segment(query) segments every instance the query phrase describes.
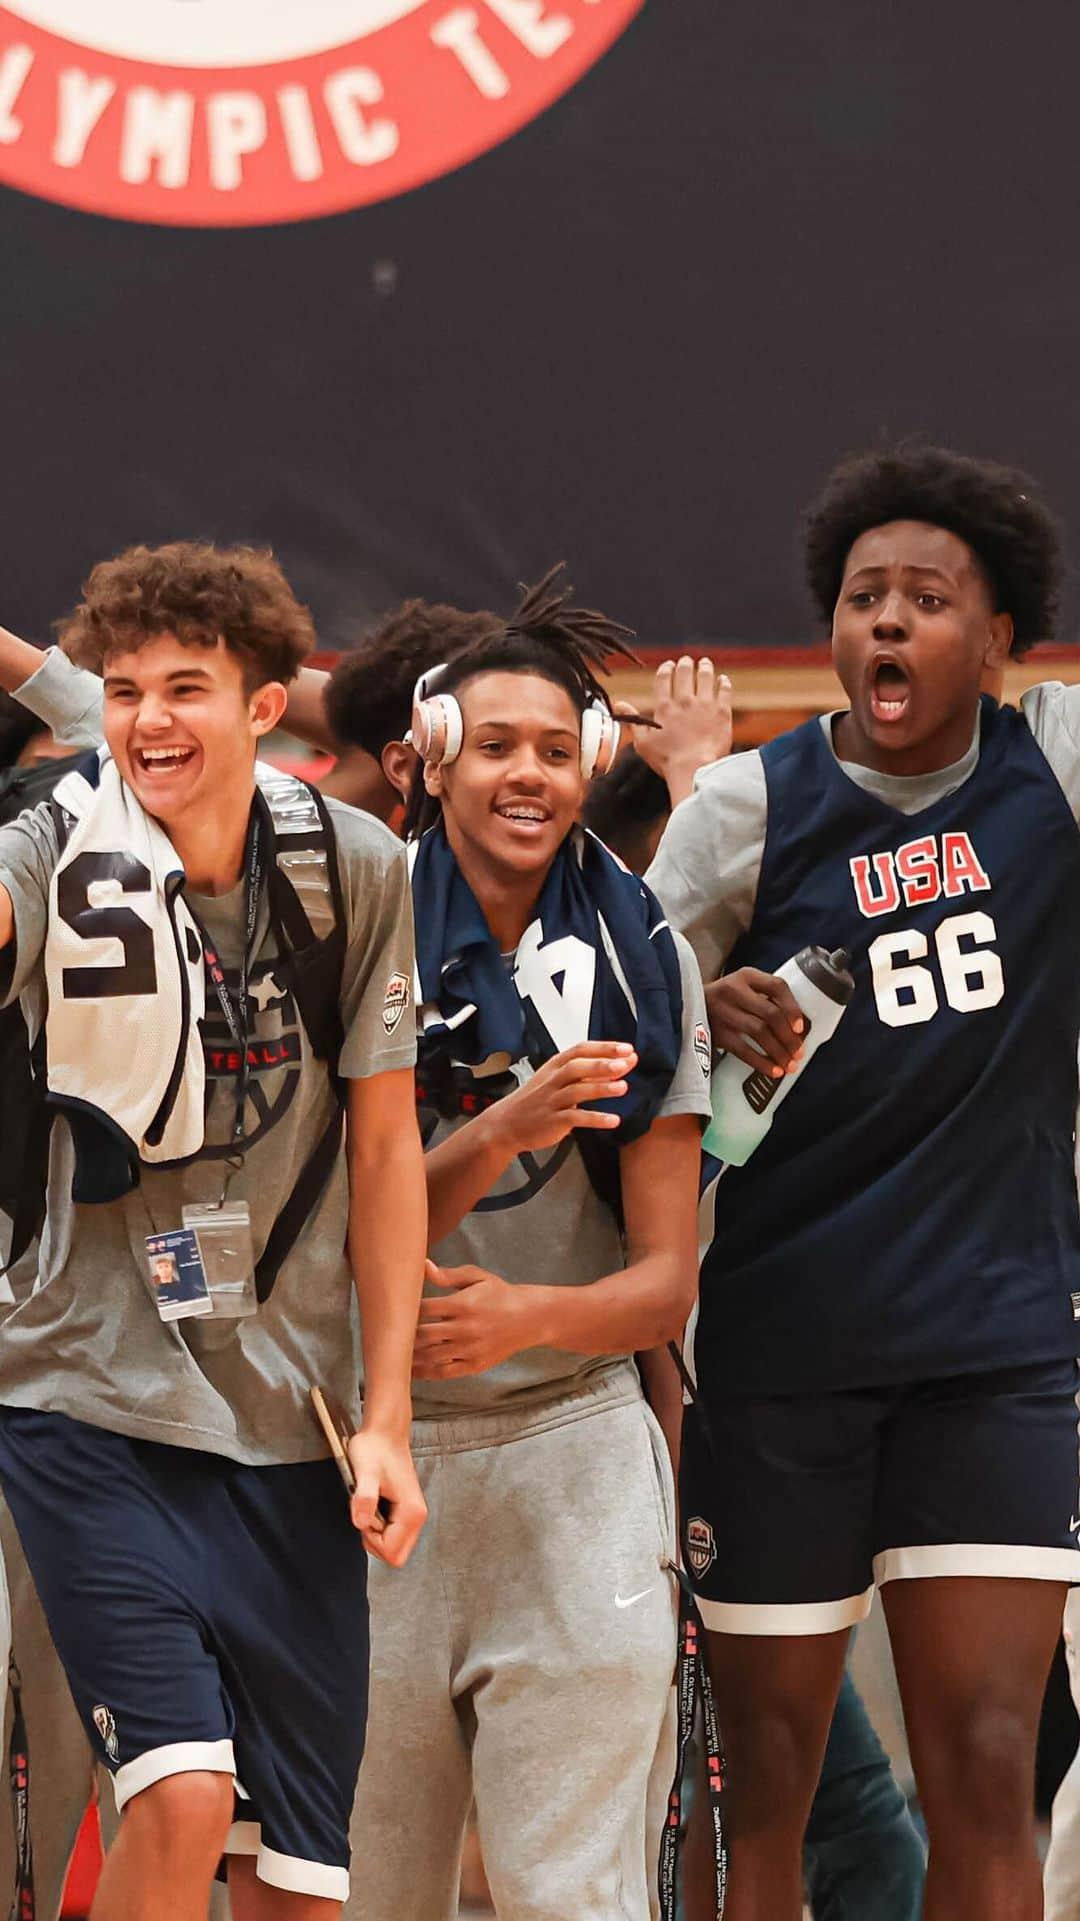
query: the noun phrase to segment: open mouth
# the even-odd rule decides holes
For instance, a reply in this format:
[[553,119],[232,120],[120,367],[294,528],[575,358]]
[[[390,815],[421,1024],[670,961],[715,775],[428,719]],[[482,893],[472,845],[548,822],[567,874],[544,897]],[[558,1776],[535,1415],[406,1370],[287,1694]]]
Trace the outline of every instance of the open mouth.
[[871,707],[874,718],[887,724],[899,721],[905,716],[910,704],[911,686],[906,673],[897,661],[885,659],[878,661],[874,668],[871,683]]
[[139,772],[151,778],[159,778],[177,771],[194,759],[196,751],[193,747],[178,746],[137,748],[132,751],[132,762]]

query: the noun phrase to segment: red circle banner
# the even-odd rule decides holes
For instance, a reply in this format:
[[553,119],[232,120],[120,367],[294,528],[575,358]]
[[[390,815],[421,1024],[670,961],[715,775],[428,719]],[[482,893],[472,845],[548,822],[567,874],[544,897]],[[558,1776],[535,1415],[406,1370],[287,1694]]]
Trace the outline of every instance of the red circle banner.
[[507,138],[566,92],[625,30],[644,0],[260,0],[28,0],[0,7],[0,182],[85,210],[143,222],[200,226],[257,225],[305,219],[392,197],[452,170]]

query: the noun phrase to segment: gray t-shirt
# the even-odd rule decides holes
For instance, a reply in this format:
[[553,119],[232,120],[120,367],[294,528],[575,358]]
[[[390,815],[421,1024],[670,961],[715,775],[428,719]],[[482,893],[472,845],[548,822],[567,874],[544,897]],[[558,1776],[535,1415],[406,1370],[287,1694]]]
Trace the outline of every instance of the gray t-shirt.
[[[700,770],[693,794],[675,809],[646,878],[673,923],[691,941],[706,982],[717,978],[736,943],[752,922],[768,826],[766,775],[760,752],[754,749]],[[1080,821],[1080,688],[1049,681],[1031,688],[1022,698],[1021,709],[1075,816]],[[974,770],[979,755],[978,728],[967,753],[951,766],[923,776],[892,776],[838,758],[839,765],[854,783],[904,814],[918,813],[960,788]],[[832,747],[832,724],[837,715],[821,716],[821,724]]]
[[[70,1197],[74,1149],[65,1119],[53,1126],[46,1224],[35,1291],[5,1317],[0,1346],[0,1403],[50,1409],[133,1437],[194,1447],[257,1465],[318,1459],[326,1450],[308,1404],[311,1385],[321,1384],[357,1413],[359,1357],[355,1291],[345,1251],[349,1188],[343,1151],[324,1193],[255,1316],[238,1320],[213,1317],[162,1324],[150,1293],[144,1237],[181,1227],[182,1204],[219,1198],[236,1102],[227,1031],[215,993],[209,989],[203,1030],[208,1084],[206,1144],[194,1160],[173,1169],[144,1168],[140,1188],[116,1203],[76,1206]],[[387,1032],[384,1010],[390,976],[413,974],[411,897],[403,848],[381,824],[340,802],[330,801],[348,929],[339,1007],[345,1035],[340,1072],[356,1080],[414,1064],[414,1023],[408,1015]],[[229,1190],[251,1208],[256,1259],[334,1110],[328,1068],[315,1058],[293,999],[274,980],[276,949],[263,899],[251,973],[255,1054],[247,1103],[246,1163]],[[9,998],[21,992],[28,1021],[36,1028],[45,1013],[43,953],[49,884],[58,853],[52,816],[46,805],[0,830],[0,879],[13,898],[16,926],[15,948],[0,956],[0,983]],[[244,884],[218,898],[194,897],[192,903],[235,985],[244,940]]]
[[[624,1267],[626,1258],[615,1217],[593,1188],[572,1136],[557,1147],[519,1157],[480,1204],[431,1251],[440,1266],[476,1264],[509,1282],[553,1286],[584,1286]],[[586,1356],[549,1348],[530,1348],[482,1374],[457,1379],[414,1383],[414,1412],[426,1418],[526,1405],[633,1364],[614,1356]],[[709,1055],[703,990],[698,969],[686,941],[676,936],[683,993],[683,1035],[679,1063],[658,1115],[709,1115]],[[438,1145],[467,1122],[439,1120],[426,1145]],[[426,1130],[434,1117],[422,1114]]]

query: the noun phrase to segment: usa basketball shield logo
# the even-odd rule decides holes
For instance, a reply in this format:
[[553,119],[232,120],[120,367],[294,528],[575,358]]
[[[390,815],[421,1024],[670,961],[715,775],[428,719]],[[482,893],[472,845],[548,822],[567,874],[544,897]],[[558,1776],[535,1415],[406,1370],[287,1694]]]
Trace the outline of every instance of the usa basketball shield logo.
[[112,1762],[118,1761],[119,1755],[118,1740],[115,1720],[111,1710],[105,1704],[97,1704],[92,1711],[92,1718],[104,1746],[107,1757]]
[[711,1525],[699,1516],[688,1520],[686,1527],[686,1557],[692,1573],[699,1579],[703,1577],[715,1561],[717,1553],[714,1533]]
[[421,0],[6,0],[0,7],[0,180],[32,193],[99,213],[140,221],[192,225],[252,225],[308,218],[387,198],[436,178],[502,142],[572,88],[628,26],[644,0]]

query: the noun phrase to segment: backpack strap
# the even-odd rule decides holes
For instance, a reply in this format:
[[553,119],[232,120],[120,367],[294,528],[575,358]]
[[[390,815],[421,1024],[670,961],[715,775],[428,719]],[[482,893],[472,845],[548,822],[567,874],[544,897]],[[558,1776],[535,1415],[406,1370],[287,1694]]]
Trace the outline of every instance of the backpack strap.
[[[261,770],[257,790],[269,813],[275,844],[274,872],[287,883],[294,905],[285,908],[287,930],[294,945],[328,938],[343,921],[340,881],[336,859],[336,842],[328,810],[315,789],[298,779],[275,770]],[[281,890],[282,903],[287,897]]]
[[346,918],[333,821],[320,794],[294,777],[276,774],[260,778],[258,789],[272,828],[275,857],[269,868],[268,887],[270,915],[286,975],[316,1057],[328,1063],[335,1078],[344,1038],[338,1006],[346,943]]
[[25,1137],[21,1145],[18,1199],[12,1221],[10,1242],[6,1261],[0,1268],[0,1277],[13,1270],[42,1231],[46,1210],[46,1189],[51,1131],[54,1113],[45,1100],[45,1043],[43,1030],[30,1051],[30,1079],[28,1124]]
[[343,1137],[344,1110],[339,1097],[335,1102],[332,1117],[319,1141],[306,1162],[281,1213],[277,1217],[255,1271],[256,1298],[261,1303],[268,1299],[281,1268],[294,1246],[304,1226],[322,1197],[334,1168]]
[[[27,1122],[25,1134],[20,1143],[17,1203],[11,1221],[11,1234],[6,1262],[0,1268],[0,1278],[11,1272],[40,1235],[45,1222],[50,1141],[55,1110],[47,1104],[47,1064],[45,1024],[32,1045],[28,1041],[29,1075]],[[65,848],[73,823],[72,818],[52,796],[38,796],[48,798],[60,852]],[[87,757],[79,755],[74,762],[53,763],[61,775]]]
[[261,1303],[269,1297],[279,1272],[323,1194],[334,1169],[343,1136],[344,1093],[337,1069],[344,1038],[339,1007],[346,941],[346,921],[333,821],[320,794],[293,776],[260,770],[258,790],[273,829],[275,856],[267,875],[270,914],[281,957],[281,964],[315,1055],[328,1064],[335,1100],[332,1117],[302,1169],[268,1239],[255,1273],[256,1296]]

